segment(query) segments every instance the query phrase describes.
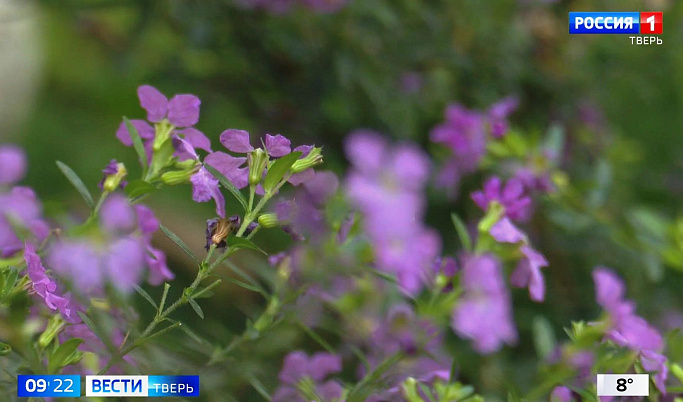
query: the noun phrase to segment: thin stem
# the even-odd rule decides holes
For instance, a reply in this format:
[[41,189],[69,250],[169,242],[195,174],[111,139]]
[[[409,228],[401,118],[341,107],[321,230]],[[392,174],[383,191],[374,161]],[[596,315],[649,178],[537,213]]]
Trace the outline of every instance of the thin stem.
[[255,192],[255,186],[251,185],[250,186],[250,192],[249,196],[248,211],[246,212],[250,212],[252,211],[254,198]]
[[104,191],[106,192],[102,192],[95,207],[91,213],[89,217],[83,225],[83,226],[87,226],[89,224],[95,219],[99,216],[99,211],[104,201],[108,196],[111,193]]

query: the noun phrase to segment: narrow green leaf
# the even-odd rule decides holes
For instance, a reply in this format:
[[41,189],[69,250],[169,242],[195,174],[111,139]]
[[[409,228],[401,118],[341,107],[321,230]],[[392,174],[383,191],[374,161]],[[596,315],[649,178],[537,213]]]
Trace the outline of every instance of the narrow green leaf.
[[545,318],[541,316],[535,316],[532,323],[533,340],[537,355],[540,359],[544,359],[550,355],[555,350],[556,342],[555,335],[549,321]]
[[158,312],[162,313],[165,306],[166,301],[169,290],[171,285],[168,283],[164,283],[164,289],[161,300],[159,305]]
[[228,243],[231,248],[242,249],[251,249],[259,252],[265,255],[269,255],[267,253],[251,241],[245,238],[239,237],[233,237],[228,239]]
[[194,255],[190,250],[188,246],[176,235],[163,225],[160,225],[160,229],[175,243],[189,256],[190,256],[195,263],[199,264],[201,262]]
[[146,181],[142,180],[135,180],[128,183],[125,188],[125,191],[128,197],[131,201],[136,199],[146,194],[152,193],[158,190],[156,187]]
[[275,161],[269,168],[263,183],[263,187],[266,192],[271,191],[283,178],[290,169],[293,164],[298,160],[302,153],[297,151],[284,156]]
[[152,298],[144,289],[137,285],[134,285],[134,289],[144,298],[156,309],[158,310],[158,306],[157,305]]
[[385,360],[371,372],[369,373],[350,390],[346,400],[349,402],[360,402],[365,401],[372,392],[373,389],[371,385],[379,381],[387,370],[393,367],[403,358],[403,352],[398,352]]
[[65,176],[84,199],[86,203],[91,209],[94,208],[94,202],[92,196],[83,182],[73,170],[65,164],[58,160],[56,163],[58,167]]
[[1,290],[2,292],[0,295],[1,298],[8,297],[13,288],[16,283],[18,276],[18,271],[15,267],[10,267],[9,270],[4,273],[3,278],[3,286]]
[[248,203],[246,199],[240,191],[223,175],[216,169],[214,167],[204,163],[204,166],[220,183],[223,187],[230,191],[233,195],[240,203],[245,211],[249,210],[248,209]]
[[95,324],[91,318],[84,313],[80,311],[76,312],[82,320],[88,327],[99,339],[103,341],[109,350],[113,352],[114,348],[111,342],[110,337],[106,336],[100,330]]
[[147,155],[141,138],[137,130],[125,116],[123,119],[126,127],[132,140],[133,146],[138,156],[140,161],[143,168],[143,178],[147,170],[148,162]]
[[472,244],[470,236],[466,226],[464,222],[460,218],[457,214],[451,212],[451,218],[456,231],[463,247],[466,251],[471,252],[472,250]]
[[193,299],[189,299],[189,303],[193,309],[197,314],[199,316],[203,319],[204,319],[204,314],[201,308],[197,302]]
[[200,337],[195,333],[186,325],[181,322],[178,323],[180,324],[179,328],[199,344],[206,345],[210,343],[206,340],[205,340]]
[[247,379],[254,388],[262,397],[268,401],[272,401],[272,399],[265,388],[265,386],[256,378],[250,375]]
[[0,342],[0,356],[5,356],[11,353],[12,349],[10,345],[5,343]]
[[61,344],[53,354],[49,357],[48,368],[48,373],[56,373],[59,369],[65,365],[70,358],[72,354],[76,352],[78,347],[84,340],[77,338],[73,338],[68,340]]

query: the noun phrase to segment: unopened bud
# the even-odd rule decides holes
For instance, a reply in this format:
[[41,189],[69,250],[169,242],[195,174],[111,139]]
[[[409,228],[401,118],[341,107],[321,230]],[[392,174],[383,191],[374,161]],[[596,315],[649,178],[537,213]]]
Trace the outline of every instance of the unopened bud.
[[267,164],[268,160],[268,156],[266,152],[262,149],[258,148],[253,151],[248,155],[249,176],[249,183],[251,186],[255,186],[261,182],[262,176]]
[[187,159],[189,160],[175,162],[174,165],[175,167],[181,170],[189,170],[193,168],[199,164],[198,160],[192,159]]
[[261,214],[258,218],[258,224],[264,228],[272,228],[278,226],[280,222],[278,220],[277,214],[273,213],[263,213],[265,214]]
[[65,325],[65,323],[62,319],[60,315],[55,315],[49,320],[46,328],[40,336],[38,340],[38,343],[41,348],[45,348],[50,345],[57,335],[62,329]]
[[322,148],[314,147],[307,156],[298,160],[292,165],[291,170],[292,173],[298,173],[306,170],[310,168],[323,163],[323,157],[321,153]]
[[195,172],[194,168],[189,170],[177,171],[166,172],[161,175],[161,179],[163,183],[169,185],[173,185],[182,184],[190,182],[191,177]]
[[124,180],[127,174],[127,170],[123,163],[119,163],[114,160],[112,160],[107,167],[103,170],[104,176],[100,184],[103,191],[108,192],[113,192],[120,186],[125,184]]
[[683,368],[679,365],[675,363],[670,364],[670,370],[673,375],[681,382],[683,383]]

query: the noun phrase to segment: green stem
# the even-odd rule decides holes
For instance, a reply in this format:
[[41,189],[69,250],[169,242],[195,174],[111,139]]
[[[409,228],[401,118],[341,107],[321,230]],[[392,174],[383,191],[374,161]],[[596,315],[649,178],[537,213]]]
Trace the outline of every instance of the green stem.
[[110,193],[108,192],[103,192],[100,196],[100,197],[95,207],[91,213],[89,217],[83,225],[83,226],[87,226],[89,224],[98,217],[99,213],[99,211],[103,203]]
[[249,200],[248,207],[248,211],[246,212],[250,212],[252,211],[254,198],[255,192],[255,186],[251,185],[250,188]]
[[[152,333],[157,326],[162,322],[174,311],[180,307],[188,303],[190,299],[194,299],[198,296],[206,292],[206,288],[196,294],[194,293],[203,280],[209,276],[217,265],[237,250],[230,248],[213,264],[207,268],[200,265],[197,276],[189,287],[185,288],[180,298],[153,319],[138,338],[132,343],[124,348],[109,360],[105,367],[100,370],[99,375],[105,374],[112,366],[122,360],[122,358],[133,350],[147,342],[153,336]],[[218,285],[216,282],[208,288]]]

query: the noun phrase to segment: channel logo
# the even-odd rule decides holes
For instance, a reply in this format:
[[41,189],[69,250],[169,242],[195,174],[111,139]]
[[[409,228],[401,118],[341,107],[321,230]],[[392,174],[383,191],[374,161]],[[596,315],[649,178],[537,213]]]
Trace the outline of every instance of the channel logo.
[[88,375],[86,378],[86,397],[199,397],[199,376],[149,376],[145,375],[131,376],[97,375]]
[[663,12],[569,12],[569,34],[663,34]]

